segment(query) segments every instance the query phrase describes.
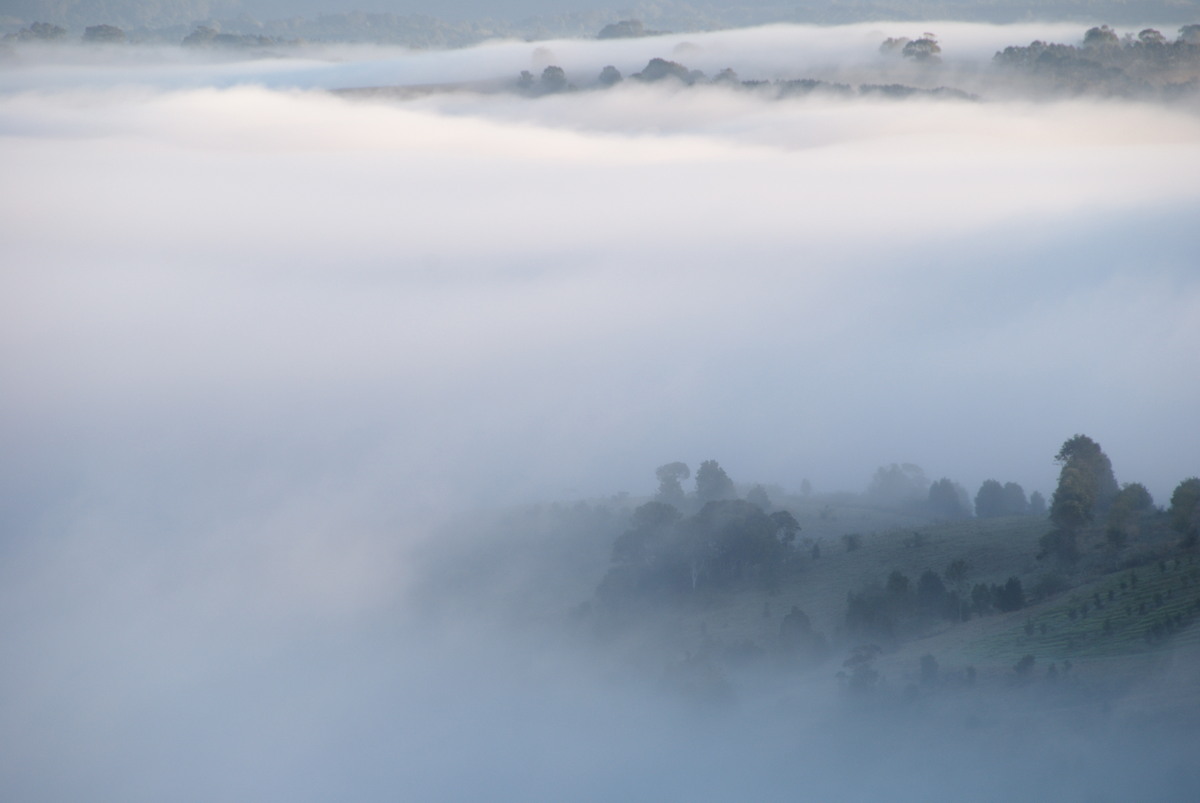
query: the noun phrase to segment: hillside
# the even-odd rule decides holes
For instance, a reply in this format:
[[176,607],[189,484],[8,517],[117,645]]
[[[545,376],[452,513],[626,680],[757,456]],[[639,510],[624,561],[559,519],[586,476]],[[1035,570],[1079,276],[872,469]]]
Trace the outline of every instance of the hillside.
[[[1097,704],[1137,691],[1158,712],[1184,699],[1200,704],[1200,683],[1179,668],[1182,654],[1200,651],[1200,564],[1193,553],[1181,549],[1162,512],[1143,518],[1137,537],[1114,550],[1099,527],[1081,533],[1082,558],[1068,565],[1039,555],[1039,541],[1052,527],[1043,517],[1028,516],[940,521],[913,512],[850,504],[836,505],[789,498],[787,505],[801,526],[795,561],[775,588],[763,588],[751,582],[733,590],[710,590],[671,600],[652,600],[619,610],[594,600],[584,620],[615,655],[651,674],[682,665],[700,665],[735,692],[768,676],[778,683],[825,684],[830,691],[846,683],[864,644],[880,648],[866,663],[879,675],[873,684],[893,695],[908,694],[921,678],[921,658],[933,656],[937,678],[924,677],[923,693],[967,680],[991,691],[1022,685],[1043,688],[1060,679],[1078,695]],[[847,595],[883,585],[895,571],[915,581],[928,570],[944,577],[954,561],[964,561],[968,570],[956,581],[964,599],[965,622],[911,610],[898,616],[893,637],[881,639],[848,627]],[[1024,589],[1025,603],[1019,610],[977,613],[966,601],[970,588],[1001,585],[1015,577]],[[781,648],[786,616],[798,607],[827,646],[817,654],[790,656]],[[858,547],[847,549],[847,534],[857,534]],[[1034,661],[1021,672],[1016,667],[1029,654]]]

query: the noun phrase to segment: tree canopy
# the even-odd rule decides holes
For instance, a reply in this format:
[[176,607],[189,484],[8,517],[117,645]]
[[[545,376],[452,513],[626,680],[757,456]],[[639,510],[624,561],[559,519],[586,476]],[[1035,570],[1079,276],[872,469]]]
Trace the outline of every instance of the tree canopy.
[[1065,442],[1054,458],[1062,467],[1058,485],[1051,500],[1050,513],[1051,520],[1059,527],[1073,532],[1094,520],[1096,515],[1107,511],[1119,491],[1112,467],[1111,462],[1098,443],[1085,435],[1077,434]]

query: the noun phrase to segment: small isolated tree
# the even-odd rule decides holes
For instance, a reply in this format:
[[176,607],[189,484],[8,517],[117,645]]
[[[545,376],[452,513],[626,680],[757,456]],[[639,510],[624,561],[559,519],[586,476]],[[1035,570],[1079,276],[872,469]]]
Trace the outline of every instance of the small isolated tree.
[[907,37],[889,37],[879,46],[879,51],[886,55],[893,55],[901,53],[906,45],[912,41]]
[[1042,517],[1047,515],[1047,506],[1045,498],[1039,491],[1033,491],[1029,498],[1029,515]]
[[599,83],[604,86],[609,87],[621,82],[624,78],[614,65],[607,65],[602,70],[599,76]]
[[540,83],[541,91],[548,93],[560,92],[566,89],[568,85],[565,71],[560,67],[553,65],[546,67],[541,74]]

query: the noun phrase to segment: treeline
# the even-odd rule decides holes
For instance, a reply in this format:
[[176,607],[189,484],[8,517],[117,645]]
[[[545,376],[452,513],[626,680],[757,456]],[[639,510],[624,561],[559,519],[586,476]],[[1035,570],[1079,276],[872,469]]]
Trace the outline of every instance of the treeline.
[[[948,87],[922,88],[893,83],[885,84],[866,83],[857,85],[813,79],[743,80],[729,67],[710,77],[700,70],[690,69],[681,63],[661,58],[652,58],[642,70],[628,76],[632,82],[647,84],[664,83],[685,86],[718,86],[769,93],[781,98],[820,94],[843,97],[883,97],[897,99],[920,97],[977,100],[976,96],[961,90]],[[519,74],[515,85],[522,93],[535,97],[577,90],[581,87],[572,82],[562,67],[550,64],[538,77],[526,69]],[[595,78],[584,81],[583,86],[591,88],[610,88],[627,80],[615,65],[606,65]]]
[[1107,25],[1090,28],[1085,34],[1080,46],[1036,41],[1025,47],[1011,46],[995,54],[993,63],[1010,74],[1021,75],[1041,88],[1060,93],[1097,93],[1123,95],[1158,94],[1168,96],[1194,92],[1200,89],[1200,24],[1189,24],[1179,29],[1177,38],[1169,41],[1159,30],[1147,28],[1136,34],[1119,35]]

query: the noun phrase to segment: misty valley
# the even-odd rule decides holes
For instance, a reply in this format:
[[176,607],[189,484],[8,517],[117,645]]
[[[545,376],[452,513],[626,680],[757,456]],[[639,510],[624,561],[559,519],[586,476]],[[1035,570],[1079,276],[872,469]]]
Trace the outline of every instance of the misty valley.
[[665,2],[616,11],[522,3],[486,14],[464,0],[428,17],[399,0],[365,12],[263,2],[58,4],[19,0],[0,22],[0,643],[0,799],[17,801],[750,800],[1176,801],[1200,791],[1200,349],[1200,18],[1193,5],[1057,4],[1042,22],[1013,5],[890,20],[869,3],[791,9]]

